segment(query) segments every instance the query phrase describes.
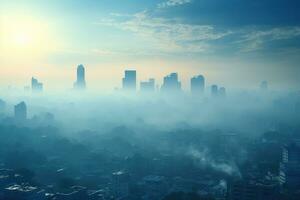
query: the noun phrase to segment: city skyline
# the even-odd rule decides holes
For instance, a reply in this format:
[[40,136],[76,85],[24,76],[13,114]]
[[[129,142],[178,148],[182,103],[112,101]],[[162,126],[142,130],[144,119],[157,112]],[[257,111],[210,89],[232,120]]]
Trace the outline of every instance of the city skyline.
[[[124,76],[122,79],[122,84],[120,88],[121,89],[126,92],[131,91],[152,92],[159,91],[163,91],[161,92],[167,91],[171,92],[183,90],[181,83],[179,79],[179,76],[177,72],[173,72],[168,75],[163,77],[163,81],[161,85],[157,84],[155,78],[150,78],[146,81],[140,80],[138,78],[138,71],[130,69],[132,70],[124,70]],[[190,82],[189,89],[192,93],[199,94],[203,94],[205,89],[210,86],[205,87],[205,77],[202,75],[198,75],[190,78]],[[76,80],[73,85],[73,90],[83,90],[87,89],[86,86],[86,80],[85,75],[86,69],[83,64],[78,64],[76,71]],[[34,92],[43,92],[43,84],[36,79],[37,78],[32,77],[31,82],[31,90]],[[28,90],[28,86],[24,86],[24,91]]]
[[300,0],[111,0],[0,0],[0,200],[298,200],[300,192],[300,13]]
[[[20,87],[32,75],[39,77],[43,81],[55,89],[61,86],[67,87],[73,79],[74,75],[70,70],[77,63],[83,63],[88,66],[90,73],[86,77],[96,89],[110,89],[112,85],[117,86],[122,75],[117,72],[125,70],[128,66],[132,66],[139,71],[141,79],[146,80],[150,77],[155,78],[158,83],[162,83],[162,77],[172,72],[177,72],[184,77],[189,77],[196,74],[203,74],[208,80],[216,81],[229,88],[256,88],[258,82],[265,80],[272,83],[272,88],[285,89],[297,89],[299,83],[299,44],[300,32],[299,15],[296,9],[300,4],[296,1],[291,1],[287,4],[278,0],[274,1],[266,0],[259,2],[248,1],[244,2],[218,2],[219,6],[215,7],[216,2],[207,0],[201,1],[196,0],[178,1],[170,0],[140,1],[134,0],[127,2],[117,0],[112,2],[87,0],[83,2],[79,1],[75,3],[71,0],[46,2],[39,0],[35,1],[27,0],[19,2],[0,0],[0,25],[1,31],[0,49],[2,53],[0,59],[0,69],[3,75],[0,81],[0,87],[6,87],[11,85]],[[230,3],[235,4],[237,14],[231,13]],[[190,79],[182,79],[182,86],[187,85]],[[269,7],[280,12],[270,12]],[[248,12],[254,10],[255,15]]]

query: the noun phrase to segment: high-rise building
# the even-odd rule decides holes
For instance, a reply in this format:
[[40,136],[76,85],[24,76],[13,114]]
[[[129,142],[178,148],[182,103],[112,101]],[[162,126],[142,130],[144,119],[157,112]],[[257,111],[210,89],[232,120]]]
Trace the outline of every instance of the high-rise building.
[[200,75],[196,76],[195,76],[191,78],[191,92],[194,94],[203,94],[205,86],[205,80],[204,76]]
[[22,102],[14,106],[14,115],[16,120],[19,121],[25,121],[27,118],[27,107],[25,103],[26,102]]
[[36,79],[37,78],[32,77],[31,82],[31,88],[33,92],[42,92],[43,90],[43,84]]
[[288,187],[299,188],[300,186],[300,146],[299,142],[295,142],[288,145],[285,145],[282,150],[282,162],[280,163],[279,180],[281,184],[286,186]]
[[212,85],[211,88],[211,94],[213,97],[217,97],[218,95],[218,86],[216,85]]
[[81,64],[82,65],[78,65],[77,70],[77,79],[75,83],[74,84],[74,89],[84,90],[86,88],[85,73],[85,69],[83,65]]
[[128,91],[135,91],[136,89],[136,71],[134,70],[126,70],[125,72],[125,76],[122,80],[122,82],[123,90]]
[[140,84],[140,88],[141,92],[154,92],[155,90],[155,81],[152,77],[152,79],[150,79],[147,81],[141,82]]
[[169,75],[164,77],[163,84],[161,87],[161,91],[164,92],[176,92],[181,91],[181,82],[179,82],[178,78],[178,74],[176,73],[172,73]]

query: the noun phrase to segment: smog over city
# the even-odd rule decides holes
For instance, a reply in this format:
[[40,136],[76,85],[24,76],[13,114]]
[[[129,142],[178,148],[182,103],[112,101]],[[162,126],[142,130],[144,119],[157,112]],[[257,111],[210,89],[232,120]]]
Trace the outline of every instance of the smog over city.
[[0,200],[297,200],[300,195],[300,27],[299,1],[294,0],[287,1],[279,0],[152,0],[109,0],[55,0],[49,1],[35,0],[0,0]]

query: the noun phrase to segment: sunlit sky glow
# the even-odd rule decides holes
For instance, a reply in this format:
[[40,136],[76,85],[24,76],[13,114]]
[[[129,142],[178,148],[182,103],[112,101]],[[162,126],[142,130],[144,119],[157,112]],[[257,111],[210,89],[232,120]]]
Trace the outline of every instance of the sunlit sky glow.
[[279,0],[229,0],[225,1],[215,0],[109,0],[96,1],[92,0],[54,0],[50,1],[34,0],[12,1],[0,0],[0,63],[1,77],[0,84],[3,88],[11,84],[20,87],[28,84],[31,76],[35,76],[45,83],[46,88],[71,87],[75,77],[75,69],[77,65],[82,63],[87,67],[88,88],[111,89],[120,86],[124,68],[137,69],[139,81],[154,77],[160,83],[164,75],[174,71],[178,71],[185,88],[188,87],[189,78],[196,74],[202,74],[206,76],[208,84],[217,83],[230,88],[251,87],[257,87],[262,80],[267,80],[275,88],[297,88],[300,83],[299,75],[300,71],[299,63],[300,43],[300,14],[298,10],[300,3],[296,0],[287,1]]

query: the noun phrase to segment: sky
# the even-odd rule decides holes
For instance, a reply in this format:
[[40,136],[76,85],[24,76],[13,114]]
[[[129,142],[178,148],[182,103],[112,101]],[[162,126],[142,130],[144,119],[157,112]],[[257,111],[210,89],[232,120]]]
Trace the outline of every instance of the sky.
[[55,0],[48,1],[39,0],[0,0],[0,67],[1,73],[0,86],[5,87],[9,86],[22,87],[28,84],[33,75],[45,84],[45,88],[62,89],[71,88],[75,79],[75,72],[77,64],[83,64],[86,68],[87,84],[89,88],[107,90],[120,87],[124,69],[136,69],[138,74],[138,80],[142,81],[154,77],[160,85],[163,77],[172,72],[178,72],[184,88],[189,88],[189,79],[195,75],[202,74],[206,77],[207,85],[216,84],[229,88],[257,88],[262,80],[268,81],[271,88],[278,89],[299,89],[300,59],[300,2],[296,0],[156,0]]

